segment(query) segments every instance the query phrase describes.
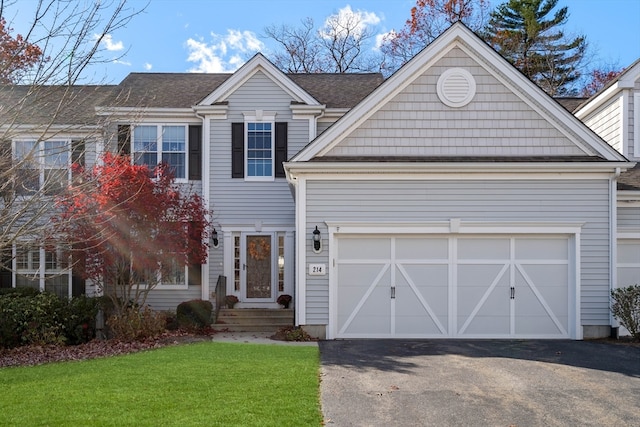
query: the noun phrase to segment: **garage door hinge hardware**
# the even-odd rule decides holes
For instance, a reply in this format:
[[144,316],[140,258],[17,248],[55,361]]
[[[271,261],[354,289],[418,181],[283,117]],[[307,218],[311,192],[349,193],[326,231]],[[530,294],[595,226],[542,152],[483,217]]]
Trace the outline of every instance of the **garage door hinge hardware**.
[[396,297],[396,291],[395,293],[396,289],[395,286],[392,286],[391,289],[391,299],[395,299]]
[[510,295],[510,299],[514,299],[515,297],[515,287],[513,286],[511,286],[510,290],[511,294]]

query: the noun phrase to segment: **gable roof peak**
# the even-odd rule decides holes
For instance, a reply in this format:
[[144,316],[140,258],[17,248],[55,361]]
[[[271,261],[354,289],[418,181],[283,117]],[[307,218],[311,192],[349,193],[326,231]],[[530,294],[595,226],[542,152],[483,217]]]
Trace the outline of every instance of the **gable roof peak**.
[[258,52],[248,61],[244,64],[223,83],[201,101],[197,104],[202,106],[211,105],[215,103],[226,101],[230,95],[249,79],[260,71],[266,75],[292,97],[295,101],[310,105],[320,105],[320,103],[265,57],[262,53]]

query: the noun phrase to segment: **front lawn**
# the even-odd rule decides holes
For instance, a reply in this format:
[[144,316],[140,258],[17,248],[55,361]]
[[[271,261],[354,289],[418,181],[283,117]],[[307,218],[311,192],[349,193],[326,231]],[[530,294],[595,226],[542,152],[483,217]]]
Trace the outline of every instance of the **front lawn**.
[[205,342],[176,346],[122,356],[78,362],[66,362],[30,367],[0,368],[0,426],[44,425],[51,426],[121,426],[126,425],[147,426],[234,426],[320,426],[322,421],[319,403],[319,353],[317,347]]

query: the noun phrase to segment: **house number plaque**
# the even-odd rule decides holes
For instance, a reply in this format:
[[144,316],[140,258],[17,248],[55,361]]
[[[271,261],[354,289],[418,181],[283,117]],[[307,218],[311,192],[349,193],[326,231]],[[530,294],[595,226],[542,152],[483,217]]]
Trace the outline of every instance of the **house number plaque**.
[[308,274],[312,276],[326,275],[326,264],[309,264],[309,270]]

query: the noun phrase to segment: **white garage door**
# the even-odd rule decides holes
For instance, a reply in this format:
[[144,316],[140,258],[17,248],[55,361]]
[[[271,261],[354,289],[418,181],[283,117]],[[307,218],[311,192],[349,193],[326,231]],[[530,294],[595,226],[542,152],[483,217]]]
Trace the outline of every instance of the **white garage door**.
[[506,237],[410,236],[341,236],[337,239],[337,338],[356,337],[531,337],[568,338],[569,300],[569,246],[567,237]]

